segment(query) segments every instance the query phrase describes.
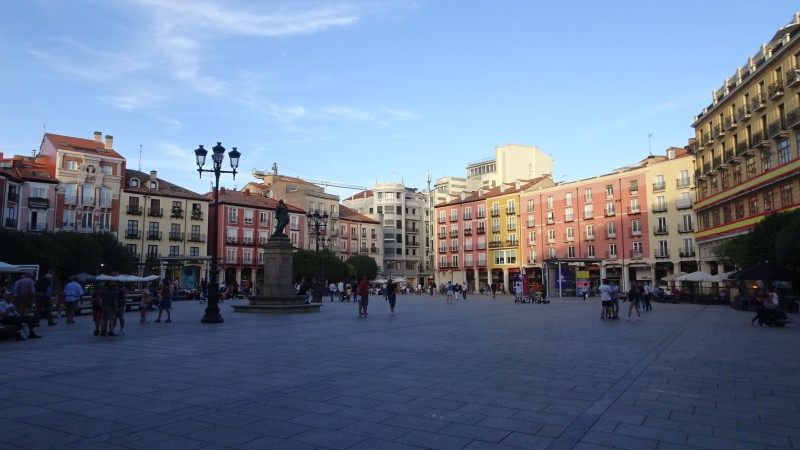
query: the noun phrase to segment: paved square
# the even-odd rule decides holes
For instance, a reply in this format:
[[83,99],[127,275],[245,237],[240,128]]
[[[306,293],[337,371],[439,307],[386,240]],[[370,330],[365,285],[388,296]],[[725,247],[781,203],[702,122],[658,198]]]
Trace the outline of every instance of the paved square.
[[94,338],[90,316],[78,316],[76,324],[40,328],[43,339],[28,342],[0,341],[3,363],[0,374],[0,448],[194,449],[199,448],[362,449],[402,448],[481,449],[507,448],[646,449],[709,448],[765,449],[800,448],[800,324],[782,329],[750,327],[752,314],[719,306],[657,304],[639,321],[600,321],[598,300],[554,299],[550,305],[514,304],[511,297],[474,296],[449,306],[442,297],[398,296],[397,314],[390,317],[386,301],[373,296],[367,319],[358,319],[356,304],[325,301],[320,313],[281,316],[233,313],[228,302],[221,305],[225,324],[200,324],[204,306],[194,302],[176,302],[172,323],[138,323],[138,312],[127,313],[126,336]]

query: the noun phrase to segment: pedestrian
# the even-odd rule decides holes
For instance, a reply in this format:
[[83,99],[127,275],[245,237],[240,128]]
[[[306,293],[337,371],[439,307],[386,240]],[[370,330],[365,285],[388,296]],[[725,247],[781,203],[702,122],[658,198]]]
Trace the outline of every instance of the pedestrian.
[[467,297],[468,286],[466,282],[466,281],[462,283],[461,290],[462,299],[466,301]]
[[343,302],[345,297],[345,286],[344,282],[340,280],[337,286],[337,288],[339,295],[340,302]]
[[461,285],[457,283],[456,282],[453,286],[454,296],[455,300],[460,302],[461,298]]
[[117,321],[119,321],[120,326],[119,331],[115,334],[120,335],[125,335],[124,329],[125,323],[124,317],[124,313],[126,308],[127,294],[124,286],[120,285],[117,290],[118,291],[117,306],[114,319],[111,328],[112,332],[116,327]]
[[452,282],[448,281],[445,287],[446,301],[446,303],[453,303],[454,289]]
[[608,319],[612,319],[612,310],[611,312],[612,305],[610,293],[611,289],[607,279],[602,279],[599,289],[601,297],[601,320],[608,318]]
[[541,294],[542,303],[547,303],[547,292],[546,285],[543,283],[541,286],[540,294]]
[[362,277],[361,281],[358,287],[357,291],[359,298],[359,317],[367,317],[368,298],[369,292],[369,286],[366,277]]
[[387,285],[387,298],[389,303],[390,309],[390,315],[394,316],[394,312],[396,301],[396,294],[397,286],[395,282],[390,278]]
[[204,303],[206,301],[208,294],[208,288],[209,286],[207,281],[204,277],[200,283],[201,293],[201,297],[199,301],[200,303]]
[[611,307],[612,316],[609,318],[619,319],[618,315],[619,307],[620,287],[618,286],[612,281],[610,284],[610,289],[609,293],[611,298],[612,304],[612,309]]
[[331,281],[328,287],[330,295],[330,302],[333,302],[337,287],[336,284]]
[[110,336],[111,337],[116,336],[113,330],[116,315],[119,296],[119,292],[114,282],[107,282],[104,288],[100,295],[100,304],[102,309],[102,313],[100,327],[100,337]]
[[100,293],[97,289],[93,289],[91,299],[92,317],[94,325],[94,331],[93,336],[100,336],[100,329],[102,318],[102,306],[100,297]]
[[15,297],[15,306],[20,317],[25,317],[33,310],[33,306],[35,294],[35,285],[32,273],[24,273],[13,286],[12,290]]
[[52,326],[56,325],[52,315],[52,299],[53,295],[52,288],[52,274],[47,274],[39,278],[35,284],[35,299],[37,312],[39,321],[43,318],[47,320],[48,326]]
[[32,339],[41,338],[41,336],[36,334],[34,330],[38,323],[34,317],[30,316],[23,316],[19,314],[15,305],[10,301],[9,296],[5,295],[0,301],[0,324],[7,325],[12,325],[15,327],[16,337],[17,340],[26,340],[26,339],[21,332],[24,325],[27,324],[29,328],[28,338]]
[[63,289],[66,311],[67,319],[66,324],[75,324],[74,315],[79,304],[80,298],[84,295],[84,291],[82,287],[78,282],[76,277],[72,276],[69,280],[69,282]]
[[492,300],[494,301],[496,298],[497,285],[493,280],[490,286]]
[[162,287],[161,292],[161,300],[158,307],[158,316],[155,322],[158,323],[162,322],[161,321],[162,314],[165,310],[167,317],[165,321],[167,323],[171,323],[171,305],[172,293],[173,291],[170,282],[165,280]]
[[625,320],[630,320],[631,314],[633,309],[635,308],[637,313],[637,320],[640,320],[639,299],[640,294],[637,285],[633,282],[629,291],[628,290],[628,295],[629,309],[628,314]]
[[145,287],[141,289],[141,297],[139,305],[140,323],[145,323],[147,322],[146,318],[146,314],[147,310],[152,302],[152,300],[149,289]]
[[649,283],[648,282],[644,282],[644,310],[647,311],[652,311],[651,299],[653,291]]

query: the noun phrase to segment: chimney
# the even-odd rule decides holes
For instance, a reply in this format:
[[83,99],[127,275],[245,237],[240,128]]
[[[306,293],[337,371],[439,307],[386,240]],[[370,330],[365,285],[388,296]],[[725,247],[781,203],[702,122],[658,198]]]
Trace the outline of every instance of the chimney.
[[244,192],[246,196],[250,196],[251,194],[249,187],[247,190],[246,188]]
[[219,188],[219,195],[223,195],[225,192],[225,188],[224,186]]
[[94,134],[94,141],[99,143],[100,142],[101,142],[102,133],[99,131],[95,131]]
[[113,149],[113,136],[109,135],[106,135],[105,138],[105,147],[108,151],[109,150]]
[[150,172],[150,181],[157,181],[157,171],[154,170]]

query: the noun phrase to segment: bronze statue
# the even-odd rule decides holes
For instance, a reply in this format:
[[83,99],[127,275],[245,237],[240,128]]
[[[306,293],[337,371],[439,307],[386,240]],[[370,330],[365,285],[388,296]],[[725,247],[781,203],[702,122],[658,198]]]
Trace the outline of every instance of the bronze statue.
[[275,223],[276,221],[275,230],[272,236],[287,236],[284,232],[285,227],[289,224],[289,218],[288,209],[284,203],[283,199],[279,200],[279,201],[275,211]]

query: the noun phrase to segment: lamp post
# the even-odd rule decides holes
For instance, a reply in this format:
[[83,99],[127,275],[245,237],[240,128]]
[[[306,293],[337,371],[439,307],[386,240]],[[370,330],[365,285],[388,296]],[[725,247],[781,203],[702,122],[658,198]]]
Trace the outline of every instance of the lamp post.
[[220,141],[212,149],[212,169],[203,169],[208,151],[201,145],[194,151],[200,179],[203,172],[213,173],[215,177],[215,182],[213,186],[214,206],[214,213],[212,217],[212,225],[209,237],[211,248],[211,266],[209,276],[209,288],[207,304],[201,323],[222,323],[223,319],[220,314],[219,305],[219,279],[218,256],[218,234],[219,212],[218,198],[219,194],[219,178],[221,173],[232,173],[234,180],[241,155],[235,147],[228,153],[232,170],[228,171],[221,170],[224,157],[225,148],[221,145]]
[[313,277],[312,292],[312,302],[321,303],[322,301],[321,283],[319,270],[320,264],[319,244],[320,236],[320,229],[326,227],[328,219],[328,215],[325,211],[322,215],[317,211],[313,213],[309,212],[306,214],[307,226],[315,233],[315,268]]
[[424,281],[424,272],[423,261],[421,258],[418,264],[418,281],[420,288],[421,288],[419,293],[417,294],[421,294],[421,289],[424,289],[425,284]]

